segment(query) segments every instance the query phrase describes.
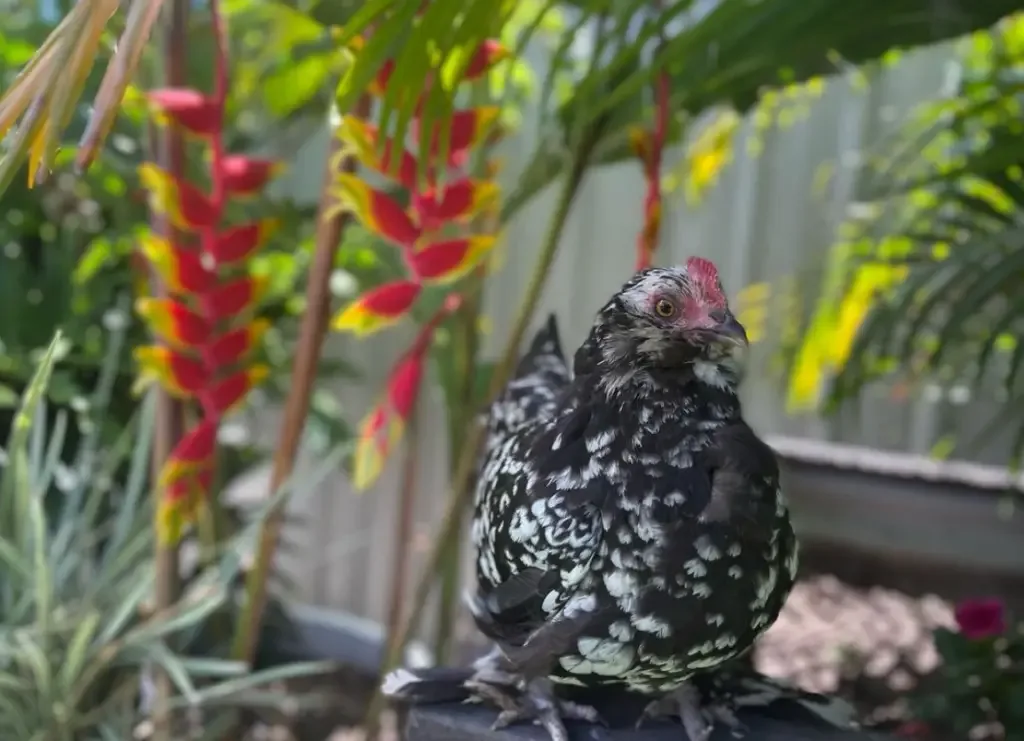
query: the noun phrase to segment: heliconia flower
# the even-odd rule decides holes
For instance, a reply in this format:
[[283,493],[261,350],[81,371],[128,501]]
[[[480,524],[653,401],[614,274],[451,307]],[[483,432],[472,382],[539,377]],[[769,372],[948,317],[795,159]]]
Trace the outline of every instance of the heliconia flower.
[[413,196],[413,207],[421,228],[425,230],[434,230],[447,223],[457,223],[469,220],[484,210],[496,206],[500,193],[500,187],[494,181],[485,181],[463,178],[444,187],[443,191],[439,195],[434,188]]
[[227,155],[221,161],[221,176],[227,193],[234,196],[249,196],[257,193],[283,169],[283,164],[274,160],[250,157],[243,155]]
[[221,113],[217,102],[214,98],[207,96],[196,90],[187,88],[167,88],[150,91],[147,95],[148,102],[156,110],[154,118],[159,123],[176,125],[191,133],[203,136],[208,136],[219,132],[222,128]]
[[180,398],[188,398],[194,396],[208,383],[209,375],[201,362],[181,354],[167,347],[159,346],[143,346],[135,350],[134,355],[140,367],[140,375],[145,381],[156,380],[171,394]]
[[263,297],[269,284],[269,278],[265,276],[246,276],[222,283],[200,297],[200,302],[206,315],[211,318],[218,319],[229,319],[237,315],[253,309]]
[[184,476],[193,474],[199,469],[209,465],[214,455],[217,437],[218,423],[216,419],[206,417],[186,433],[175,446],[161,470],[158,482],[161,487],[169,486]]
[[[483,137],[489,130],[500,114],[499,106],[482,106],[470,109],[455,111],[452,117],[449,138],[449,159],[456,158],[480,142]],[[436,155],[440,148],[440,132],[435,130],[431,139],[430,153]],[[416,138],[421,137],[418,120],[413,127]]]
[[150,207],[158,213],[166,215],[176,227],[185,230],[195,230],[213,225],[220,216],[208,196],[190,183],[176,178],[152,163],[146,162],[139,166],[138,173],[142,185],[149,193]]
[[220,266],[228,265],[246,260],[254,254],[277,229],[281,223],[279,219],[267,218],[259,221],[232,227],[218,233],[211,250],[214,262]]
[[270,325],[269,321],[265,319],[257,319],[250,324],[227,332],[212,340],[202,348],[203,361],[210,367],[220,368],[232,366],[248,356],[257,346]]
[[164,488],[162,500],[183,507],[183,511],[186,515],[185,522],[191,521],[195,506],[209,493],[213,480],[213,462],[211,458],[205,465],[187,474],[176,479]]
[[410,265],[418,277],[425,281],[446,282],[457,279],[476,266],[495,245],[497,239],[489,234],[436,242],[427,245],[408,256]]
[[388,419],[387,411],[384,405],[380,404],[364,418],[359,427],[354,448],[352,466],[352,484],[356,490],[364,490],[374,482],[379,476],[390,447],[387,425]]
[[[394,150],[394,142],[390,140],[385,143],[382,152],[380,146],[378,128],[351,115],[345,115],[336,133],[344,145],[338,156],[354,155],[363,165],[391,178],[390,170],[393,164]],[[417,167],[415,157],[403,148],[399,154],[401,159],[396,175],[398,180],[402,185],[411,190],[415,188],[417,183]]]
[[174,544],[180,541],[186,526],[194,522],[200,505],[209,495],[213,482],[214,469],[212,459],[209,465],[190,474],[179,478],[162,490],[157,507],[158,530],[157,537],[161,544]]
[[158,299],[147,297],[136,301],[136,311],[161,339],[179,348],[193,348],[204,344],[209,338],[211,329],[206,319],[192,311],[182,304],[172,299]]
[[269,376],[269,367],[264,365],[256,365],[239,371],[209,385],[201,394],[201,402],[206,413],[219,416],[229,413],[241,402],[250,391],[264,381]]
[[393,370],[389,378],[387,386],[387,396],[389,404],[395,414],[394,421],[400,424],[409,418],[418,396],[424,369],[424,353],[425,345],[413,352],[399,362]]
[[343,209],[351,211],[365,227],[398,245],[404,247],[411,247],[419,236],[420,232],[403,208],[388,195],[371,187],[356,176],[349,173],[342,173],[337,176],[338,189],[338,201]]
[[417,282],[406,280],[398,280],[380,286],[364,294],[341,311],[334,319],[333,326],[336,330],[348,330],[359,336],[369,334],[393,323],[410,310],[422,289],[421,285]]
[[493,39],[484,40],[475,51],[464,73],[463,80],[474,80],[499,62],[510,56],[510,51],[498,41]]
[[142,238],[140,247],[170,291],[181,294],[201,293],[207,291],[216,280],[216,275],[205,266],[200,255],[196,252],[172,245],[170,241],[150,233]]

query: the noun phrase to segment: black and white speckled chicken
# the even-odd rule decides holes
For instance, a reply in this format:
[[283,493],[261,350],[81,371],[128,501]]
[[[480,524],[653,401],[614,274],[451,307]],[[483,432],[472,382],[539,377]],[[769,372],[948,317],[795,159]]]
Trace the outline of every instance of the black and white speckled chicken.
[[477,554],[478,592],[469,602],[479,628],[496,642],[496,652],[478,662],[466,687],[502,708],[499,725],[522,719],[542,723],[555,741],[568,739],[562,718],[600,719],[597,710],[559,698],[554,687],[615,687],[651,698],[647,715],[678,714],[692,741],[703,741],[717,720],[735,726],[734,703],[709,690],[716,681],[695,682],[746,651],[775,619],[794,582],[798,553],[773,453],[743,421],[737,391],[747,338],[728,307],[713,263],[693,257],[682,267],[648,269],[637,274],[601,309],[587,338],[575,355],[572,374],[564,361],[553,318],[535,339],[504,393],[492,407],[476,498],[473,539]]

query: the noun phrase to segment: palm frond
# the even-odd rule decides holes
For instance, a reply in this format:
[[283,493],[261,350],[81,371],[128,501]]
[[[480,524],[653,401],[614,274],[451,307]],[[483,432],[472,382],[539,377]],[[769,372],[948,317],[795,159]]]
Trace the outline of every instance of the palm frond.
[[[901,0],[881,6],[868,0],[837,5],[829,0],[812,0],[795,7],[785,0],[722,0],[714,5],[681,0],[659,9],[644,1],[578,0],[559,4],[573,15],[572,28],[582,30],[599,21],[608,23],[597,45],[602,51],[597,65],[590,65],[561,110],[571,114],[571,128],[584,132],[595,119],[633,110],[656,75],[665,69],[671,71],[676,109],[694,113],[724,102],[743,110],[751,106],[764,86],[788,84],[876,58],[891,49],[930,43],[988,26],[1018,8],[1009,0],[951,6],[931,0]],[[473,50],[485,39],[498,37],[517,9],[516,0],[434,0],[424,6],[421,0],[372,0],[364,3],[338,2],[318,21],[339,27],[336,42],[347,46],[364,37],[337,90],[337,107],[347,112],[388,60],[395,62],[382,106],[383,128],[402,141],[421,91],[430,89],[422,114],[423,131],[437,130],[443,157],[458,76]],[[0,100],[0,137],[19,122],[0,165],[0,193],[28,154],[32,177],[45,170],[92,63],[107,19],[117,10],[117,1],[78,2]],[[131,3],[124,31],[105,73],[76,162],[87,167],[101,146],[158,17],[163,0]],[[552,69],[580,71],[575,34],[567,34],[553,55]],[[554,0],[539,4],[536,23],[528,23],[520,30],[519,47],[525,49]],[[615,126],[602,126],[613,137]]]
[[[840,245],[831,267],[837,281],[818,308],[818,317],[832,315],[831,331],[815,338],[805,337],[803,351],[826,342],[844,348],[823,371],[825,401],[832,407],[860,393],[871,381],[896,376],[909,383],[970,384],[1003,400],[1011,410],[1024,406],[1024,350],[1019,339],[1024,331],[1024,153],[1020,143],[1020,86],[1013,72],[1022,60],[1009,38],[1024,28],[1024,16],[1010,19],[993,34],[966,41],[967,53],[984,43],[992,52],[980,60],[969,55],[957,96],[922,108],[922,119],[911,124],[895,153],[881,159],[882,166],[869,185],[873,196],[862,220],[846,225],[849,238]],[[1024,429],[1018,413],[1014,456],[1023,453]],[[857,291],[869,271],[881,277],[870,291]],[[836,318],[845,313],[858,318],[846,324]]]
[[[608,118],[596,160],[600,164],[633,157],[627,131],[641,120],[652,104],[649,91],[660,71],[667,70],[671,79],[673,120],[668,139],[678,143],[689,120],[718,105],[728,105],[742,113],[752,107],[767,90],[846,71],[856,65],[876,59],[892,50],[936,42],[990,26],[1017,9],[1009,0],[947,12],[937,8],[931,0],[906,0],[883,7],[861,0],[838,7],[825,0],[815,0],[796,7],[784,0],[767,0],[753,4],[740,0],[723,0],[711,6],[687,0],[668,4],[662,11],[643,1],[615,2],[574,2],[577,12],[568,31],[552,53],[549,72],[542,86],[541,109],[556,122],[542,131],[543,139],[518,186],[508,197],[502,214],[507,217],[555,178],[568,150],[567,132],[600,118]],[[571,96],[554,102],[555,78],[561,74],[572,78]],[[580,52],[580,41],[599,24],[603,25],[586,52]],[[587,66],[588,53],[596,55],[598,64]]]

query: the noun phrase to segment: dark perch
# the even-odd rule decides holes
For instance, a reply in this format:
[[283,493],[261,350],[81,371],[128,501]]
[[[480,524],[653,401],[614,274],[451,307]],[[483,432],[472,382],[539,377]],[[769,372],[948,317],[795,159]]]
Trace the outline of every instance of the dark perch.
[[[405,738],[410,741],[547,741],[544,731],[537,726],[517,725],[497,731],[490,730],[496,714],[488,708],[456,704],[412,707],[408,712]],[[753,713],[740,713],[740,717],[747,725],[748,731],[745,737],[749,741],[878,741],[886,737],[857,730],[844,731],[802,721],[787,720]],[[640,729],[633,729],[630,723],[623,723],[621,718],[608,718],[615,727],[609,728],[571,722],[567,723],[572,741],[686,741],[685,733],[680,725],[667,722],[651,722]],[[732,737],[726,728],[717,728],[710,741],[731,741]],[[607,715],[611,714],[607,706],[598,706]]]

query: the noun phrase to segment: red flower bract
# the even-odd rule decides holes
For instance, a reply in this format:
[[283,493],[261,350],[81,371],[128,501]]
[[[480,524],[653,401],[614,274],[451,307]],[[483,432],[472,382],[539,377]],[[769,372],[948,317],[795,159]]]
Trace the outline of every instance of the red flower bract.
[[239,155],[229,155],[223,158],[221,166],[222,170],[221,174],[226,191],[234,195],[250,195],[259,191],[277,174],[281,165],[276,161],[267,159],[255,158]]
[[354,175],[344,173],[338,176],[339,191],[338,195],[341,208],[351,211],[367,228],[401,247],[411,247],[420,236],[420,230],[400,204],[387,194],[371,187]]
[[989,598],[990,599],[969,600],[958,604],[955,609],[955,618],[960,631],[968,639],[976,640],[999,636],[1006,632],[1007,625],[1004,605],[999,599]]
[[223,283],[201,297],[201,304],[208,315],[217,319],[229,319],[238,314],[252,310],[260,299],[267,284],[267,279],[262,277],[244,277],[229,282]]
[[509,55],[508,50],[497,40],[490,39],[484,41],[476,50],[464,72],[464,79],[472,80],[477,78],[497,63]]
[[272,233],[278,226],[278,221],[274,219],[265,219],[260,221],[236,226],[218,233],[215,240],[209,247],[212,256],[217,265],[222,266],[242,261],[252,257],[261,246],[268,235]]
[[220,108],[215,99],[190,88],[166,88],[151,91],[147,96],[151,104],[160,111],[166,119],[192,133],[202,135],[210,135],[216,133],[221,127]]
[[418,349],[401,362],[392,372],[388,385],[388,397],[391,407],[400,419],[404,420],[409,416],[416,400],[423,374],[423,351]]
[[409,257],[409,263],[416,275],[424,281],[448,281],[456,279],[480,263],[481,258],[493,247],[495,240],[493,236],[476,236],[433,243],[426,245]]

